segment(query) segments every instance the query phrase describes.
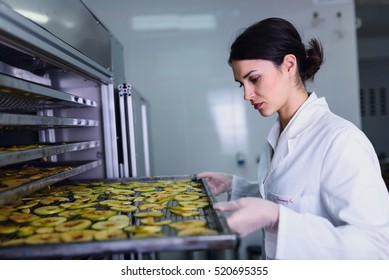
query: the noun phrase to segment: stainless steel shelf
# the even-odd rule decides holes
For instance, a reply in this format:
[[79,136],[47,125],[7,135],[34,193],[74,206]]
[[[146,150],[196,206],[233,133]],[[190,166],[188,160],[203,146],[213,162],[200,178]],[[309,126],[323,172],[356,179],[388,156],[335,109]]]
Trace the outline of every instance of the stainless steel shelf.
[[56,90],[37,84],[3,74],[0,73],[0,111],[15,112],[26,112],[37,111],[46,109],[69,108],[96,107],[97,105],[96,101],[95,101],[71,94]]
[[4,126],[9,129],[12,129],[12,126],[19,126],[24,127],[28,126],[45,129],[46,128],[76,127],[91,127],[98,126],[99,122],[95,120],[68,118],[55,117],[43,116],[30,115],[18,114],[0,113],[0,126]]
[[100,146],[100,141],[92,140],[94,141],[87,141],[75,143],[53,144],[47,143],[43,143],[44,146],[40,148],[34,148],[25,150],[8,152],[0,152],[0,167],[32,160],[46,157],[59,154],[93,148]]
[[71,170],[67,170],[35,181],[30,183],[0,192],[0,206],[8,203],[13,200],[27,195],[37,191],[45,187],[53,184],[68,178],[82,173],[97,167],[103,162],[99,159],[98,161],[80,162],[64,162],[52,164],[50,163],[46,163],[45,166],[50,166],[48,165],[56,166],[60,165],[65,166],[70,166],[73,168]]

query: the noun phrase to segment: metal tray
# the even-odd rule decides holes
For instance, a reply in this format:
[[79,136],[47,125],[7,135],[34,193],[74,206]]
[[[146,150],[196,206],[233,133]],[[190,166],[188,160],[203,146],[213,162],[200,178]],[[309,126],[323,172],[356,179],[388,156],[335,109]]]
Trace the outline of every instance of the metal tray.
[[[200,217],[184,217],[172,215],[168,217],[174,221],[199,218],[205,219],[209,227],[217,230],[219,234],[213,235],[179,236],[172,234],[171,229],[164,230],[166,237],[141,238],[133,239],[130,238],[119,240],[95,241],[51,244],[43,245],[27,245],[0,247],[0,259],[26,259],[49,258],[62,258],[109,254],[142,253],[151,253],[167,251],[190,251],[207,250],[236,249],[238,242],[237,236],[230,231],[222,214],[214,210],[212,205],[216,202],[208,186],[201,180],[195,182],[200,182],[203,186],[204,191],[210,201],[210,205],[202,209]],[[186,180],[184,179],[196,180],[195,175],[185,175],[181,176],[171,176],[140,178],[117,180],[106,180],[105,183],[138,181],[143,182],[153,182],[163,180]],[[136,218],[131,217],[132,223],[137,225],[139,222]]]
[[28,195],[41,189],[73,176],[77,175],[97,167],[101,164],[101,160],[96,161],[69,162],[53,163],[36,163],[33,165],[48,166],[56,166],[60,165],[65,166],[70,166],[73,168],[71,170],[67,170],[44,178],[39,180],[34,181],[20,186],[5,190],[0,192],[0,206],[8,203],[18,198]]
[[36,144],[38,145],[42,145],[42,147],[38,148],[27,149],[18,151],[4,152],[0,152],[0,167],[32,160],[46,157],[59,154],[64,153],[99,147],[100,141],[95,140],[91,141],[87,141],[74,143],[48,143]]

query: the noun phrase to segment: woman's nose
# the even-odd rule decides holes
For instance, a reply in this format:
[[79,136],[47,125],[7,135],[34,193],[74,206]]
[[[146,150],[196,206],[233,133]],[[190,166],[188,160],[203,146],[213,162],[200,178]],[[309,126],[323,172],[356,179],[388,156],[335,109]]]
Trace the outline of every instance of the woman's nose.
[[253,93],[251,89],[246,89],[245,87],[244,92],[244,99],[247,101],[249,101],[253,99]]

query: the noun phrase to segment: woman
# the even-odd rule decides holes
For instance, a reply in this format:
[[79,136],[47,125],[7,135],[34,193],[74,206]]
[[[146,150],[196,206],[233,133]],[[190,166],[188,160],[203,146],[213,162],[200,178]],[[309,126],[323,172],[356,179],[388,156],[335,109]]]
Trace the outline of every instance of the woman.
[[353,124],[331,112],[324,98],[319,98],[314,92],[308,93],[305,87],[305,82],[313,78],[323,62],[323,53],[321,45],[316,39],[310,39],[307,49],[302,42],[300,35],[290,22],[278,18],[269,18],[252,25],[237,37],[231,47],[229,62],[232,68],[235,79],[244,90],[244,99],[251,102],[255,110],[266,117],[278,112],[278,118],[269,133],[259,164],[258,181],[251,182],[239,177],[221,173],[205,172],[198,174],[198,178],[205,178],[215,196],[228,191],[231,195],[231,201],[214,204],[214,209],[233,212],[226,220],[231,229],[242,237],[258,229],[264,229],[264,241],[265,257],[271,259],[389,259],[389,196],[381,174],[379,163],[373,147],[365,135]]

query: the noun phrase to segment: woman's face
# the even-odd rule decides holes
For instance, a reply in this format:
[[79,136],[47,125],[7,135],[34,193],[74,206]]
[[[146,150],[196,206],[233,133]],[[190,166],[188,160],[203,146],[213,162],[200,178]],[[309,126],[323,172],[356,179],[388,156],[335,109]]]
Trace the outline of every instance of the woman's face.
[[262,116],[269,116],[277,112],[281,115],[284,108],[287,113],[289,91],[291,87],[290,81],[290,77],[287,72],[288,71],[283,63],[278,68],[272,61],[257,59],[259,60],[244,60],[232,61],[232,68],[235,80],[237,81],[244,90],[244,99],[251,102],[255,110],[258,110]]

